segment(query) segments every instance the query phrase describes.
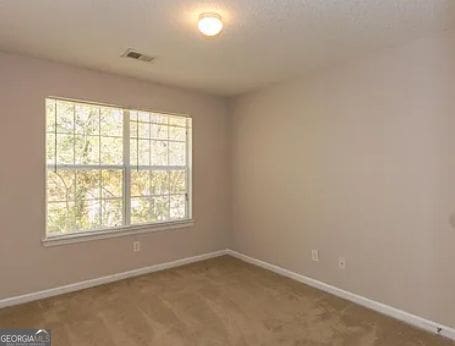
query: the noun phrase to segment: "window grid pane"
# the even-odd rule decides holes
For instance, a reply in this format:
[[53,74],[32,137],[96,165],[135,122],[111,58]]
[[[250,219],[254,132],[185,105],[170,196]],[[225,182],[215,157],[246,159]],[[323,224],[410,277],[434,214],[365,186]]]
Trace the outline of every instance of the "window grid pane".
[[48,98],[46,102],[46,164],[48,169],[47,180],[47,234],[52,235],[65,234],[139,224],[165,222],[189,217],[188,190],[189,175],[188,146],[191,142],[188,136],[191,122],[186,118],[142,111],[138,111]]
[[[187,192],[185,188],[186,182],[186,159],[187,127],[186,118],[179,122],[171,122],[169,117],[157,114],[139,112],[133,114],[130,118],[130,129],[134,129],[130,134],[131,157],[135,162],[137,174],[131,173],[131,198],[142,198],[139,200],[135,200],[136,206],[132,206],[132,223],[140,223],[150,219],[153,223],[183,218],[187,215]],[[184,182],[179,184],[180,190],[171,191],[172,187],[175,190],[177,175],[170,170],[171,166],[182,167]],[[171,212],[172,208],[182,201],[183,196],[183,216],[181,207],[175,207],[176,212]],[[139,204],[144,202],[148,197],[147,208]],[[158,166],[169,169],[162,170],[154,169]],[[144,174],[144,169],[149,171],[148,178]],[[174,179],[174,185],[171,187],[171,175]],[[148,146],[145,150],[145,141],[148,141]],[[142,215],[149,210],[149,216]]]

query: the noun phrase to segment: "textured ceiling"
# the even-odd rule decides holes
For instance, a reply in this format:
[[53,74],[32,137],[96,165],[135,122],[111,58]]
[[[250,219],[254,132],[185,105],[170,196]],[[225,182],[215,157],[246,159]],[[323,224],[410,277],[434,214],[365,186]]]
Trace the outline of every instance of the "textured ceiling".
[[[202,90],[211,94],[233,95],[302,75],[310,70],[443,30],[449,30],[455,23],[455,0],[234,0],[212,1],[172,0],[135,0],[123,1],[101,0],[0,0],[0,51],[15,52],[172,85]],[[197,16],[203,11],[218,11],[225,19],[225,29],[219,37],[209,39],[201,36],[196,28]],[[151,64],[120,58],[121,52],[130,47],[158,58]]]

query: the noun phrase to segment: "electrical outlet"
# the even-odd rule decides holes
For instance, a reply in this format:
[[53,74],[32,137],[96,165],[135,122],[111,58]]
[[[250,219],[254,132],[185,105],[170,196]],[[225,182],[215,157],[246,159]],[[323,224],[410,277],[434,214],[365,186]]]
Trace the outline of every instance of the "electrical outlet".
[[346,267],[346,259],[343,257],[339,257],[338,261],[338,265],[340,269],[344,270]]
[[133,244],[133,252],[140,252],[141,248],[140,243],[140,241],[134,241]]
[[312,249],[311,253],[312,259],[313,261],[318,262],[319,260],[319,250],[317,249]]

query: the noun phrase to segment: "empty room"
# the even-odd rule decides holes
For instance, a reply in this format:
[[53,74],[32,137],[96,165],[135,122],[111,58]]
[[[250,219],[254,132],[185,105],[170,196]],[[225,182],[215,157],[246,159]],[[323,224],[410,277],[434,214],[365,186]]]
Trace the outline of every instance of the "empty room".
[[111,345],[120,346],[305,345],[374,346],[455,345],[455,184],[450,184],[455,177],[455,0],[129,0],[0,0],[0,263],[0,346],[60,346]]

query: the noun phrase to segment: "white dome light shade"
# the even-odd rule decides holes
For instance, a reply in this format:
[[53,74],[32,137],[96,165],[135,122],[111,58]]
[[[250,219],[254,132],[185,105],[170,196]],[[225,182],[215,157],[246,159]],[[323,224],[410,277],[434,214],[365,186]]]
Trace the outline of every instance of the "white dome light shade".
[[223,27],[223,22],[222,24],[221,16],[215,13],[204,13],[199,16],[199,18],[198,27],[201,33],[207,36],[215,36],[220,33]]

